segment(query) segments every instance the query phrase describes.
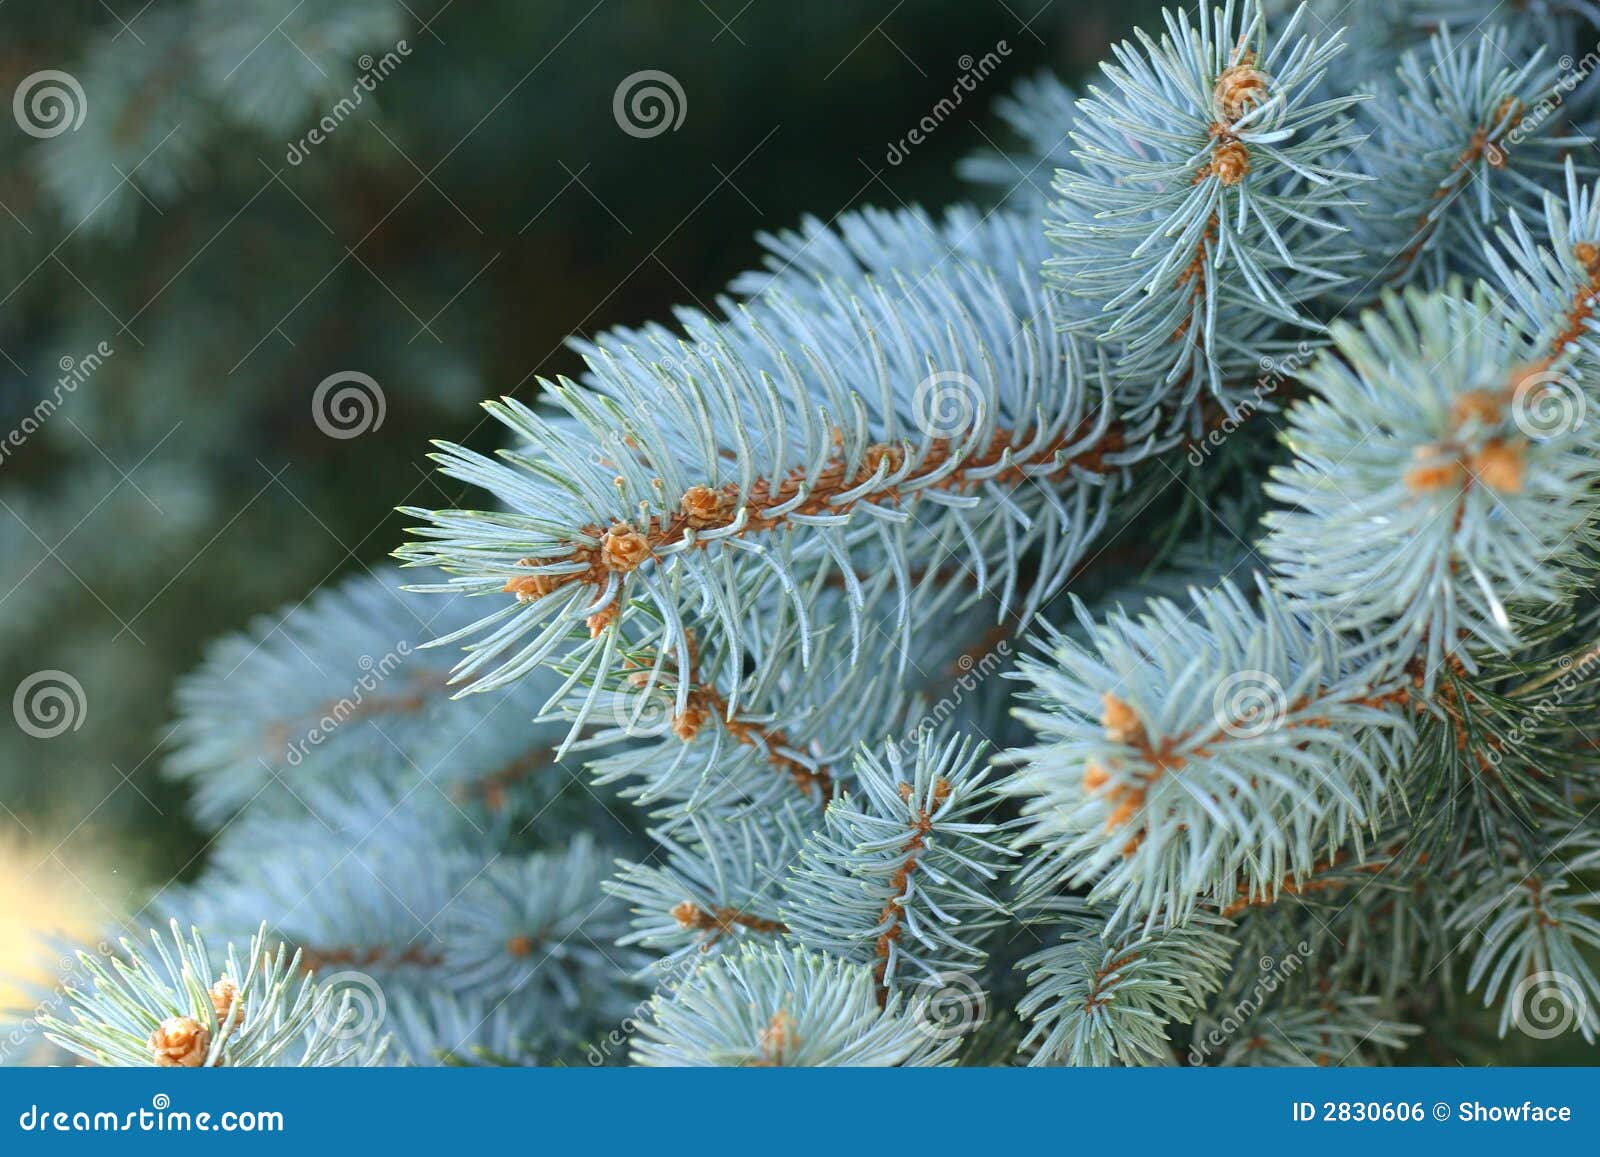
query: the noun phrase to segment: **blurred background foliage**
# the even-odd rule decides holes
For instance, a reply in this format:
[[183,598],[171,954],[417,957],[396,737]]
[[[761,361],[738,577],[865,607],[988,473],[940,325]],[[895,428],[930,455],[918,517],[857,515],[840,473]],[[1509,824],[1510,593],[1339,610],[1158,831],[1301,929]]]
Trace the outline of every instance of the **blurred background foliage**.
[[[862,204],[936,206],[970,194],[953,175],[959,157],[1005,137],[989,107],[1013,83],[1043,67],[1078,76],[1156,5],[1089,0],[897,0],[798,5],[766,0],[477,0],[106,0],[102,3],[13,0],[0,9],[0,97],[45,69],[67,72],[83,90],[82,124],[42,140],[0,117],[0,432],[22,430],[43,398],[61,406],[0,458],[0,691],[46,668],[69,673],[85,691],[76,729],[46,740],[0,725],[0,974],[20,969],[26,928],[95,935],[151,884],[192,875],[205,853],[172,785],[159,778],[174,678],[193,666],[210,638],[384,557],[401,539],[396,504],[454,505],[423,461],[429,437],[488,443],[476,402],[578,368],[566,336],[667,316],[675,304],[708,302],[758,255],[751,235]],[[612,97],[622,79],[646,68],[672,74],[686,93],[680,128],[645,140],[620,130]],[[312,392],[339,372],[369,374],[384,392],[384,422],[356,439],[329,438],[312,419]],[[902,142],[972,64],[1004,42],[1004,60],[921,145]],[[305,134],[402,40],[398,63],[322,143],[304,147]],[[59,390],[62,371],[110,349],[75,388]]]

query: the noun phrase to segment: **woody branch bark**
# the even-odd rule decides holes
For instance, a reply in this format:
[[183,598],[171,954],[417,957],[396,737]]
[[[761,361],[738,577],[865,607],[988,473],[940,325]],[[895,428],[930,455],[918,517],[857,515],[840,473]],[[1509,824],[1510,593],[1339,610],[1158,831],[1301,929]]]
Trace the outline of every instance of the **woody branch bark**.
[[[503,588],[523,600],[537,599],[579,582],[603,591],[613,575],[626,575],[672,549],[709,549],[726,537],[743,537],[801,525],[793,516],[842,515],[865,503],[901,505],[923,490],[963,493],[985,483],[1019,483],[1028,477],[1059,478],[1074,470],[1104,475],[1121,468],[1107,458],[1124,448],[1122,427],[1113,422],[1090,448],[1071,455],[1066,452],[1094,434],[1096,419],[1086,418],[1071,432],[1047,437],[1044,431],[996,430],[987,447],[952,466],[959,444],[949,439],[935,439],[913,464],[903,447],[879,443],[869,448],[853,471],[841,457],[831,460],[813,478],[798,468],[780,480],[758,479],[741,501],[739,485],[689,487],[670,514],[652,516],[643,530],[620,519],[607,528],[591,523],[575,536],[568,554],[521,559],[518,565],[531,568],[578,565],[582,568],[512,577]],[[616,621],[616,601],[590,619],[590,631],[596,634]],[[728,532],[713,537],[702,537],[708,531]]]

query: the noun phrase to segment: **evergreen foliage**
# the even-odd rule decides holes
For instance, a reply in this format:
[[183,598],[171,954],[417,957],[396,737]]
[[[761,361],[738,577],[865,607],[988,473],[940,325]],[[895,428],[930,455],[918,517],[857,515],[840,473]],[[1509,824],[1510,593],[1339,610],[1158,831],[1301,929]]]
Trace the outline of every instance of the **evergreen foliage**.
[[[486,404],[506,439],[496,455],[440,442],[434,461],[467,495],[459,508],[410,507],[404,567],[358,579],[218,644],[182,687],[172,775],[193,784],[196,820],[223,829],[202,875],[156,899],[161,912],[252,949],[216,961],[199,940],[96,976],[52,1037],[102,1064],[152,1063],[150,1032],[173,1015],[205,1027],[204,1063],[634,1063],[646,1065],[1356,1064],[1400,1062],[1486,1005],[1461,1058],[1502,1058],[1505,1037],[1594,1041],[1600,1029],[1600,782],[1594,741],[1600,467],[1600,189],[1593,182],[1592,98],[1567,75],[1600,33],[1591,4],[1547,3],[1513,28],[1486,2],[1312,3],[1207,0],[1122,44],[1083,94],[1035,77],[999,106],[1017,141],[966,163],[993,208],[859,210],[761,238],[768,258],[708,308],[575,342],[586,372]],[[344,1049],[318,1011],[353,982],[383,995],[387,1021]],[[237,978],[243,1018],[207,1011],[212,973]],[[265,957],[258,924],[297,956]]]
[[158,933],[151,933],[153,950],[142,953],[124,940],[122,957],[104,962],[85,952],[78,959],[88,978],[88,990],[67,990],[79,1007],[74,1022],[45,1021],[54,1039],[79,1055],[101,1065],[176,1067],[370,1064],[384,1047],[381,1039],[376,1050],[355,1030],[358,1011],[301,973],[299,953],[291,957],[283,944],[270,949],[263,932],[250,939],[248,952],[241,954],[230,945],[221,958],[211,954],[198,931],[185,938],[174,921],[170,943]]

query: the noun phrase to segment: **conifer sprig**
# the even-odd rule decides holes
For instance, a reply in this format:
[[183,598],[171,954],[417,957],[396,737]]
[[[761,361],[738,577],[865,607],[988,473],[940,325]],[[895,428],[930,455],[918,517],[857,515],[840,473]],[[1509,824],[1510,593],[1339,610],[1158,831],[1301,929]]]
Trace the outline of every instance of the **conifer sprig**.
[[[377,1050],[338,1042],[337,990],[358,980],[383,996],[394,1063],[745,1065],[1382,1064],[1483,1000],[1490,1028],[1533,1036],[1596,1034],[1596,756],[1584,728],[1600,654],[1592,407],[1600,404],[1600,198],[1585,166],[1594,102],[1560,66],[1591,50],[1600,20],[1585,0],[1556,0],[1496,25],[1490,0],[1206,1],[1125,43],[1082,95],[1055,79],[1026,81],[1001,109],[1017,141],[966,166],[1002,193],[998,210],[859,210],[762,237],[767,259],[708,308],[575,341],[585,372],[489,406],[509,440],[497,455],[440,443],[436,460],[484,509],[419,510],[403,561],[428,568],[414,597],[388,572],[353,582],[221,644],[182,689],[173,776],[196,786],[195,817],[221,830],[201,879],[158,898],[161,911],[242,942],[261,920],[298,955],[208,957],[198,938],[95,973],[55,1038],[102,1064],[368,1063]],[[363,654],[385,673],[353,693]],[[401,640],[440,648],[380,661]],[[1030,635],[1043,645],[1005,680]]]
[[78,954],[85,982],[67,987],[71,1019],[45,1018],[46,1035],[68,1050],[96,1064],[118,1066],[204,1067],[329,1066],[350,1063],[376,1063],[386,1042],[368,1038],[359,1008],[300,974],[301,956],[280,945],[271,950],[263,927],[242,954],[230,942],[222,956],[212,954],[197,930],[185,937],[174,920],[169,938],[152,932],[151,948],[142,952],[125,940],[122,957],[103,961],[90,952]]
[[1193,23],[1186,11],[1166,15],[1166,35],[1158,42],[1146,35],[1114,49],[1115,63],[1103,65],[1107,88],[1091,86],[1074,122],[1076,170],[1063,170],[1057,185],[1060,198],[1050,232],[1058,251],[1048,266],[1067,299],[1078,304],[1071,324],[1118,346],[1117,374],[1158,383],[1154,401],[1173,393],[1186,402],[1206,391],[1216,394],[1254,362],[1277,325],[1314,325],[1302,303],[1346,279],[1357,252],[1338,220],[1361,178],[1344,163],[1361,138],[1346,115],[1358,96],[1317,97],[1316,88],[1342,46],[1338,35],[1322,39],[1303,34],[1304,12],[1297,12],[1273,34],[1255,3],[1207,4]]

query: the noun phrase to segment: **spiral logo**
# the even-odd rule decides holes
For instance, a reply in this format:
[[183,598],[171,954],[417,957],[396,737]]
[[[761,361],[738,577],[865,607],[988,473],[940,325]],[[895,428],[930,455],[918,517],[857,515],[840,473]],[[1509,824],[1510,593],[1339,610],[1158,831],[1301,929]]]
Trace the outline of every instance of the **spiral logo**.
[[1219,124],[1246,134],[1269,131],[1277,127],[1283,116],[1284,102],[1273,94],[1274,78],[1245,60],[1221,72],[1212,90],[1212,119]]
[[1563,1034],[1586,1022],[1589,1014],[1587,995],[1578,981],[1567,973],[1556,971],[1543,971],[1526,976],[1511,993],[1511,1021],[1523,1034],[1536,1039],[1550,1039]]
[[374,59],[370,54],[363,54],[357,59],[358,67],[364,72],[369,70],[373,67]]
[[958,67],[964,72],[969,70],[973,67],[974,59],[971,54],[963,54],[958,59]]
[[312,400],[313,419],[319,430],[327,436],[342,440],[357,437],[369,431],[381,428],[386,414],[386,400],[383,390],[371,376],[355,371],[340,371],[325,378],[315,389]]
[[1528,438],[1545,439],[1573,432],[1581,425],[1586,415],[1587,399],[1575,380],[1561,372],[1545,371],[1529,375],[1518,382],[1513,395],[1511,410],[1514,424]]
[[646,694],[641,692],[633,695],[624,694],[616,696],[612,705],[612,717],[615,724],[627,737],[636,739],[660,737],[671,729],[673,718],[673,701],[670,695],[661,692]]
[[681,127],[686,117],[687,103],[684,90],[674,76],[659,70],[643,70],[627,76],[615,89],[613,101],[613,114],[617,124],[628,135],[643,139],[652,138]]
[[1228,675],[1218,686],[1213,697],[1213,711],[1221,731],[1237,739],[1256,738],[1280,726],[1287,711],[1287,699],[1281,684],[1270,674],[1254,669]]
[[85,692],[79,681],[67,672],[51,669],[36,672],[26,678],[17,686],[13,698],[13,715],[20,729],[32,737],[43,739],[55,738],[68,730],[79,731],[86,717],[87,705]]
[[913,420],[918,429],[930,437],[950,438],[974,428],[984,407],[983,392],[977,381],[967,374],[953,371],[941,371],[931,375],[918,384],[913,394]]
[[87,114],[87,100],[83,88],[72,74],[57,70],[42,70],[25,77],[14,92],[13,111],[17,125],[28,135],[41,139],[49,139],[68,131],[75,131],[82,125]]
[[320,980],[320,989],[329,995],[321,1004],[316,1016],[316,1025],[321,1032],[337,1040],[352,1040],[369,1034],[385,1022],[387,1010],[386,998],[380,986],[370,975],[357,971],[340,971]]
[[152,1098],[151,1103],[153,1108],[159,1111],[163,1111],[170,1107],[171,1099],[169,1095],[164,1093],[157,1093]]
[[951,972],[929,977],[919,985],[913,997],[910,1011],[913,1022],[920,1032],[936,1040],[949,1040],[966,1034],[986,1019],[987,1001],[985,992],[974,978],[967,973]]

